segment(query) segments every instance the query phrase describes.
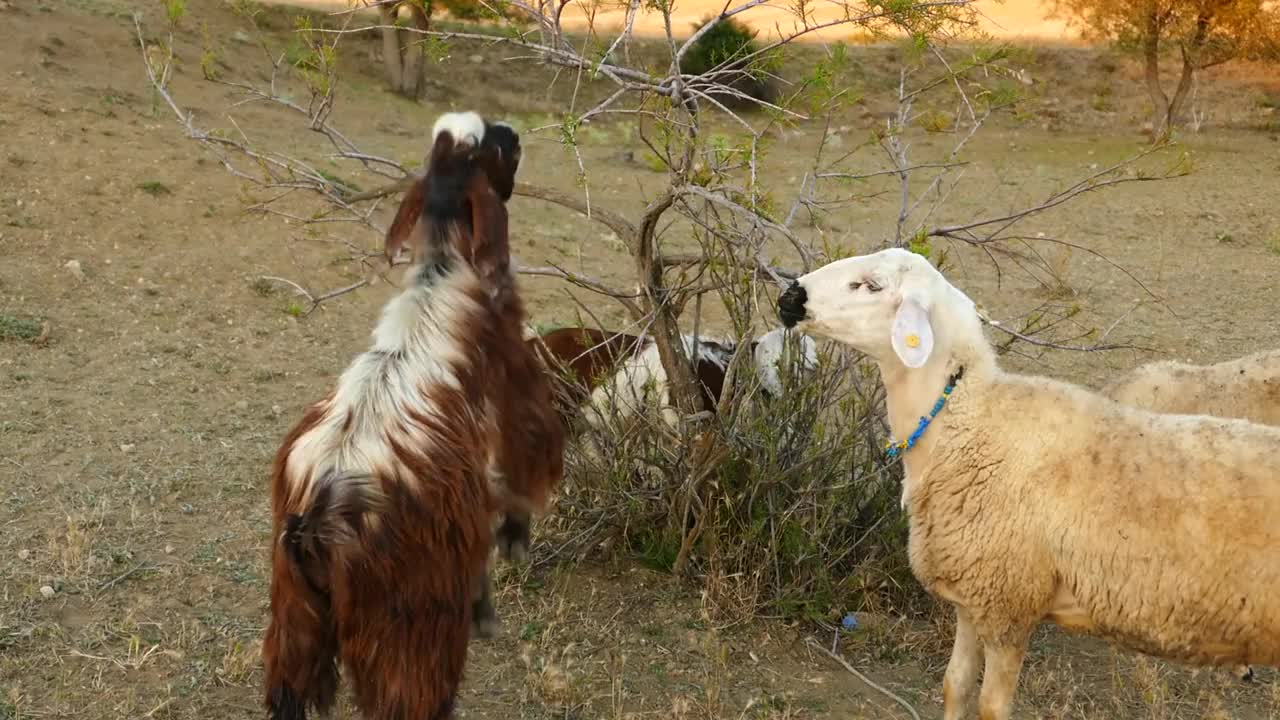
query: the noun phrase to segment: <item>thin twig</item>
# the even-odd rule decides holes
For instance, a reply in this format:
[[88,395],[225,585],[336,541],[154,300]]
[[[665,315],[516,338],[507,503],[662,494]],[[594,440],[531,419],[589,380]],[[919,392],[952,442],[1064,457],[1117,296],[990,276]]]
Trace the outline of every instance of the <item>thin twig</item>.
[[129,570],[122,574],[101,584],[98,589],[100,593],[111,588],[135,574],[141,571],[156,569],[147,563],[140,563]]
[[846,670],[868,686],[876,690],[905,708],[914,720],[920,720],[920,716],[911,704],[899,696],[878,684],[856,669],[840,655],[824,647],[810,636],[806,641],[810,646],[825,654],[843,666]]

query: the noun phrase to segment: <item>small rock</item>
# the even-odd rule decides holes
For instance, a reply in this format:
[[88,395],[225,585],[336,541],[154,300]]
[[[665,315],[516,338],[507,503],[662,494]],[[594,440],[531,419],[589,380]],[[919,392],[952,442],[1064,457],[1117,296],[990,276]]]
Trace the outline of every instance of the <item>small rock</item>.
[[232,37],[235,41],[248,44],[252,42],[251,36],[246,32],[242,30],[237,30],[232,35]]
[[40,588],[40,594],[46,599],[52,599],[57,594],[53,587],[46,585]]
[[164,548],[164,553],[167,554],[171,554],[174,552],[175,548],[171,545],[166,545]]
[[29,559],[30,555],[30,551],[26,549],[21,549],[23,550],[18,551],[17,556],[20,561],[25,561]]
[[244,411],[248,409],[249,405],[248,401],[244,400],[240,400],[235,403],[235,408],[240,411]]
[[67,262],[64,266],[73,276],[78,281],[82,282],[86,279],[81,264],[78,260],[73,259]]
[[485,56],[477,54],[470,56],[470,62],[476,64],[480,64],[485,62]]
[[133,452],[136,448],[136,444],[129,443],[119,445],[121,452],[127,454]]
[[283,411],[282,407],[278,405],[271,405],[271,413],[276,416],[281,415]]

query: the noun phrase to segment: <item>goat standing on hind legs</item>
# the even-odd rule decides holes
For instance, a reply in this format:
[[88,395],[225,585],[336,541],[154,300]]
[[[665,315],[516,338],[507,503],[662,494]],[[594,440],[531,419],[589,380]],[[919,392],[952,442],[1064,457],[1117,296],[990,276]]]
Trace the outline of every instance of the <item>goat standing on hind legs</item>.
[[[517,290],[510,262],[508,235],[504,224],[502,231],[483,234],[485,243],[459,244],[455,249],[466,258],[489,285],[502,349],[493,359],[499,386],[513,390],[494,394],[496,426],[491,477],[501,510],[495,537],[501,555],[512,562],[523,562],[529,554],[531,517],[545,509],[552,491],[562,479],[565,432],[555,408],[553,387],[534,351],[523,338],[527,313]],[[519,135],[505,123],[486,123],[477,161],[503,204],[511,197],[521,154]],[[408,189],[387,232],[384,253],[392,261],[402,247],[418,242],[426,215],[440,190],[426,176]],[[487,572],[478,582],[475,615],[477,634],[489,638],[498,625]],[[466,240],[468,236],[456,235],[455,240]]]
[[492,299],[498,290],[471,261],[482,250],[487,261],[506,264],[506,209],[489,178],[481,141],[486,127],[475,113],[443,115],[436,124],[427,175],[429,202],[423,207],[404,290],[384,307],[370,350],[355,358],[327,398],[311,406],[285,439],[274,461],[272,485],[273,528],[271,610],[263,651],[266,674],[266,704],[273,720],[304,720],[309,708],[326,713],[336,700],[339,662],[344,666],[362,716],[374,720],[445,720],[450,717],[464,670],[478,579],[484,578],[492,539],[491,519],[500,506],[490,480],[498,407],[510,390],[498,359],[507,351]]

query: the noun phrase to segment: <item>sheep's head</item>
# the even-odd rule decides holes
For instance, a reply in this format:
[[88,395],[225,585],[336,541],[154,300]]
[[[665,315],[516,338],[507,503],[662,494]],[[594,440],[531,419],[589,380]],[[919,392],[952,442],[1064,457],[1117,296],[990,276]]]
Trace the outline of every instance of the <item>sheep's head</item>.
[[883,363],[896,359],[908,368],[918,368],[928,362],[934,350],[939,313],[947,311],[949,302],[973,303],[951,285],[926,259],[903,249],[892,248],[868,255],[852,257],[832,262],[799,278],[783,293],[778,302],[779,314],[785,325],[843,342]]

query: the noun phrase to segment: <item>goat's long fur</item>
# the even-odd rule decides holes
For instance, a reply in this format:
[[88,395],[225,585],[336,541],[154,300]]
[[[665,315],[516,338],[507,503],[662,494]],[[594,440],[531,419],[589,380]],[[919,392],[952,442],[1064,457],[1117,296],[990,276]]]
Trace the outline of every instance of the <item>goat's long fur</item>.
[[[503,351],[492,358],[497,384],[512,391],[494,394],[491,409],[498,427],[490,473],[500,497],[502,508],[496,539],[501,555],[518,562],[528,555],[532,515],[544,511],[563,476],[564,431],[555,410],[552,387],[531,348],[525,345],[523,335],[527,314],[511,268],[505,212],[488,220],[493,230],[482,235],[454,234],[455,248],[474,267],[487,284]],[[482,175],[503,203],[510,198],[521,153],[518,134],[504,122],[487,123],[472,113],[468,130],[480,149],[474,161],[481,174],[470,176],[473,182]],[[405,245],[421,245],[425,228],[418,218],[424,207],[429,214],[443,188],[446,200],[450,192],[446,186],[433,187],[424,179],[409,188],[388,231],[385,248],[391,258]]]
[[[983,720],[1007,719],[1029,636],[1042,620],[1108,638],[1119,645],[1160,657],[1195,664],[1280,664],[1280,566],[1274,555],[1280,531],[1280,429],[1203,415],[1162,415],[1124,406],[1074,385],[1046,378],[1016,375],[999,369],[972,302],[922,258],[904,251],[890,250],[831,263],[803,277],[779,302],[780,311],[800,328],[844,341],[878,361],[884,382],[893,436],[905,439],[961,370],[955,389],[917,444],[904,454],[910,561],[914,574],[930,592],[957,607],[956,643],[944,683],[945,718],[960,718],[976,681],[979,661],[986,659],[980,707]],[[929,328],[916,329],[910,313],[927,313]],[[921,346],[929,356],[915,368],[906,364]],[[911,340],[901,352],[890,341],[891,332]]]
[[271,614],[265,638],[266,704],[275,720],[302,720],[309,708],[324,712],[333,706],[340,665],[344,667],[362,714],[378,720],[449,719],[465,664],[478,579],[484,578],[495,502],[487,480],[497,425],[488,410],[503,391],[493,360],[504,348],[491,301],[491,287],[456,248],[461,243],[483,244],[491,233],[500,233],[505,248],[505,207],[468,158],[478,140],[472,118],[452,116],[435,138],[427,178],[433,189],[405,289],[385,306],[374,333],[372,347],[352,361],[328,397],[310,407],[281,445],[273,466],[272,497],[273,528]]

